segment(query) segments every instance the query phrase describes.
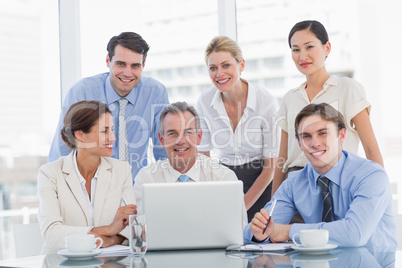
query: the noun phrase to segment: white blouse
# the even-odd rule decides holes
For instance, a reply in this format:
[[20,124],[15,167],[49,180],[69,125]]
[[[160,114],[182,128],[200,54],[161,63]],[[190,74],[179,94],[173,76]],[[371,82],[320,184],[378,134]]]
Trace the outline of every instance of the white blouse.
[[99,167],[98,168],[94,176],[91,180],[91,201],[90,199],[87,191],[85,185],[86,181],[85,180],[79,171],[76,156],[76,150],[73,154],[73,162],[74,168],[79,179],[81,188],[83,192],[85,199],[89,215],[89,219],[90,227],[94,227],[93,218],[93,210],[95,194]]
[[230,120],[225,109],[220,91],[214,87],[202,93],[197,102],[197,111],[200,117],[201,128],[203,133],[201,143],[198,147],[199,151],[203,152],[215,149],[221,162],[225,164],[235,166],[250,162],[256,159],[271,158],[277,158],[280,144],[280,132],[277,126],[275,115],[279,107],[276,98],[261,86],[242,80],[249,84],[248,91],[247,106],[234,132],[231,126]]

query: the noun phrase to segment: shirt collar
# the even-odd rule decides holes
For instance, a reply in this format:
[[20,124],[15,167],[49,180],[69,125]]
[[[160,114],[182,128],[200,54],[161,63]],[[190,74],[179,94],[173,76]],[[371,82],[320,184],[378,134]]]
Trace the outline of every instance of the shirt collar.
[[182,175],[179,171],[175,170],[171,165],[168,158],[167,160],[166,158],[167,164],[168,162],[168,167],[170,176],[167,178],[168,182],[176,182],[178,179],[180,175]]
[[[338,83],[338,78],[335,76],[330,76],[325,83],[324,83],[322,92],[323,92],[327,91],[330,87],[331,86],[336,86]],[[307,81],[305,81],[298,87],[293,89],[293,92],[298,91],[305,91],[306,85],[307,85]]]
[[248,108],[254,111],[257,109],[257,99],[256,90],[252,83],[248,83],[246,80],[240,79],[243,81],[247,83],[248,85],[248,91],[247,102],[246,109]]
[[[110,74],[109,74],[106,79],[105,83],[107,104],[109,105],[115,102],[122,98],[122,97],[118,95],[112,86],[110,80]],[[131,91],[128,95],[123,98],[127,99],[129,103],[134,104],[137,98],[137,91],[139,91],[142,87],[142,76],[139,82]]]
[[[85,185],[86,181],[85,180],[81,174],[78,168],[77,160],[76,157],[77,151],[75,150],[73,154],[73,164],[78,178],[81,185]],[[93,178],[90,180],[94,179],[97,179],[99,170],[99,165],[95,173]]]
[[217,89],[212,99],[211,104],[210,106],[215,109],[218,110],[220,106],[221,108],[223,105],[223,101],[221,96],[221,92]]
[[319,176],[324,176],[328,178],[329,180],[338,185],[340,185],[341,175],[342,170],[346,159],[345,152],[344,154],[343,150],[341,156],[336,164],[326,173],[321,175],[322,174],[320,174],[311,167],[312,171],[313,172],[315,181],[317,182]]
[[180,175],[186,175],[190,177],[191,181],[198,182],[200,181],[200,165],[202,165],[203,164],[199,162],[202,160],[197,153],[197,159],[193,166],[185,173],[183,173],[183,174],[176,170],[171,166],[169,162],[169,168],[171,176],[171,182],[176,182],[178,179]]
[[[253,85],[244,79],[240,79],[244,82],[248,84],[248,89],[247,102],[245,110],[248,108],[254,111],[256,110],[257,102],[256,90],[255,89]],[[212,99],[211,104],[210,106],[214,108],[214,109],[218,111],[221,107],[224,107],[221,92],[217,89]]]

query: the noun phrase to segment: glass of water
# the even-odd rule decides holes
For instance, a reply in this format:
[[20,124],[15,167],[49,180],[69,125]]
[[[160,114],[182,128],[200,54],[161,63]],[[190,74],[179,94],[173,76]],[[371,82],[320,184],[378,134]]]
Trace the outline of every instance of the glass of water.
[[146,258],[145,255],[141,256],[137,256],[133,255],[131,259],[130,266],[130,268],[148,268],[148,263]]
[[131,254],[139,256],[143,256],[146,252],[147,248],[146,239],[146,219],[144,214],[139,214],[135,215],[130,215],[129,218],[129,243]]

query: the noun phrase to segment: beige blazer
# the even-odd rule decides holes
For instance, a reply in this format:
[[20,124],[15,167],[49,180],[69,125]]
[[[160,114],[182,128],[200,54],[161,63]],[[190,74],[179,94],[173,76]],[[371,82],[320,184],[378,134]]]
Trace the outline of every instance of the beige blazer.
[[[88,211],[81,186],[73,164],[73,151],[67,156],[61,157],[57,160],[46,164],[40,167],[38,175],[38,191],[39,199],[38,220],[45,243],[42,249],[42,254],[54,253],[60,249],[65,248],[65,236],[72,234],[85,234],[92,228],[89,224]],[[119,207],[123,205],[122,200],[122,195],[124,195],[130,204],[135,204],[135,198],[133,190],[133,184],[130,165],[127,162],[107,157],[102,157],[99,169],[94,199],[93,218],[94,227],[98,226],[109,225],[113,220]],[[123,236],[128,237],[128,227],[121,232]]]

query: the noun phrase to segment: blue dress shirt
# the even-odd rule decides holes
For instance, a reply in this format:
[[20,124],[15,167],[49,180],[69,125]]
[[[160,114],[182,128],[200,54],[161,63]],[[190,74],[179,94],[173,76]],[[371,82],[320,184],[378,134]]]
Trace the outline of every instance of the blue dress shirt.
[[[153,153],[156,160],[166,158],[166,152],[161,146],[158,138],[160,113],[169,103],[167,91],[164,85],[154,79],[142,76],[139,82],[125,98],[129,101],[126,110],[126,124],[128,143],[128,152],[129,162],[132,168],[132,172],[133,180],[140,169],[147,164],[147,155],[149,140],[151,138],[154,146]],[[60,133],[63,123],[64,117],[71,104],[84,100],[94,100],[106,103],[111,111],[114,119],[114,132],[117,139],[118,139],[119,120],[118,121],[119,109],[119,104],[118,100],[121,98],[115,91],[111,85],[110,80],[109,73],[104,73],[80,80],[70,89],[65,99],[60,116],[58,125],[50,150],[48,160],[53,161],[57,159],[61,156],[68,155],[71,151],[62,140]],[[118,159],[118,140],[113,144],[113,157]]]
[[318,266],[314,267],[324,267],[327,262],[331,268],[395,268],[396,257],[395,259],[396,249],[391,249],[377,248],[373,249],[365,247],[357,247],[349,248],[345,247],[343,248],[338,248],[330,251],[330,253],[323,255],[306,255],[304,254],[300,255],[294,254],[289,256],[293,265],[289,265],[289,267],[304,267],[303,262],[308,268],[312,261]]
[[[378,164],[348,152],[344,151],[336,165],[324,175],[331,180],[330,189],[333,199],[334,213],[332,222],[321,222],[323,205],[321,191],[317,181],[319,175],[309,163],[303,170],[290,172],[288,179],[284,181],[272,198],[278,200],[272,217],[275,223],[288,224],[297,211],[304,218],[305,224],[294,223],[289,232],[290,238],[301,230],[306,229],[327,229],[329,233],[329,243],[335,244],[346,247],[369,246],[396,247],[395,233],[396,229],[392,207],[392,197],[388,177],[384,169]],[[245,243],[253,243],[251,240],[253,236],[249,223],[244,232]],[[266,204],[265,208],[268,212],[272,202]]]

